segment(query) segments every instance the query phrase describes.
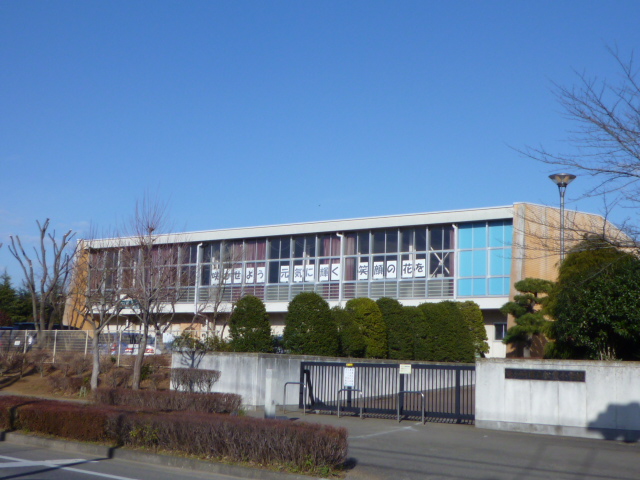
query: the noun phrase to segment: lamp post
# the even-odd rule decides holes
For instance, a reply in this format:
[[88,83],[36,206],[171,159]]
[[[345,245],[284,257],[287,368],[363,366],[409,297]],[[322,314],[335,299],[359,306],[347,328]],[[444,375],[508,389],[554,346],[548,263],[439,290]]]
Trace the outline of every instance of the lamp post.
[[550,174],[549,177],[558,187],[560,195],[560,239],[561,241],[560,254],[561,264],[564,260],[565,250],[565,235],[564,218],[565,192],[567,187],[576,177],[575,175],[566,173]]

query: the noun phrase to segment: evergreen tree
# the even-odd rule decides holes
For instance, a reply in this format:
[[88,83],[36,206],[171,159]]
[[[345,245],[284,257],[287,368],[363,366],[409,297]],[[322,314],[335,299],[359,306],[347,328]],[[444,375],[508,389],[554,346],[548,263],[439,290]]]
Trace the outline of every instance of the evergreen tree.
[[271,353],[273,350],[273,341],[271,335],[271,329],[269,320],[264,303],[258,298],[254,296],[248,295],[241,298],[236,304],[231,315],[229,327],[230,337],[230,344],[233,351],[240,352],[258,352]]
[[338,306],[331,309],[331,313],[333,320],[337,327],[339,339],[339,354],[345,357],[360,358],[364,357],[366,349],[366,344],[364,336],[355,320],[354,315]]
[[479,306],[474,301],[465,301],[457,304],[462,313],[466,323],[473,337],[475,355],[478,357],[484,358],[485,354],[489,352],[488,338],[484,322],[484,316]]
[[284,348],[293,354],[332,356],[338,355],[339,347],[338,330],[332,316],[328,303],[319,295],[313,292],[302,292],[295,296],[289,304],[283,337]]
[[411,310],[407,310],[399,301],[388,297],[381,297],[376,302],[381,311],[388,333],[388,358],[400,360],[409,360],[413,359],[414,353],[414,319]]
[[459,362],[470,363],[474,361],[475,350],[473,338],[461,311],[455,302],[445,301],[438,303],[424,303],[419,306],[426,320],[416,328],[416,359],[438,362]]
[[16,290],[12,285],[11,278],[6,271],[0,277],[0,326],[10,326],[15,323],[28,321],[31,317],[32,309],[30,294],[24,290]]
[[363,297],[349,300],[346,304],[345,309],[353,319],[363,336],[366,347],[364,354],[365,358],[386,358],[388,353],[387,338],[387,330],[380,310],[376,302],[371,299]]
[[12,315],[16,302],[16,293],[12,286],[10,277],[6,271],[0,276],[1,283],[0,284],[0,326],[11,326],[13,323]]
[[527,278],[515,283],[515,288],[520,293],[514,296],[514,300],[506,303],[500,310],[504,315],[513,315],[516,324],[508,330],[503,340],[505,344],[514,344],[518,347],[524,348],[524,354],[528,355],[536,339],[548,336],[550,323],[545,316],[546,312],[544,308],[549,298],[548,295],[553,287],[553,282],[547,280],[532,278]]
[[600,238],[588,238],[570,251],[560,268],[558,282],[551,293],[547,310],[555,320],[551,326],[551,336],[556,340],[548,348],[547,356],[604,360],[640,360],[640,260],[635,256],[613,247]]

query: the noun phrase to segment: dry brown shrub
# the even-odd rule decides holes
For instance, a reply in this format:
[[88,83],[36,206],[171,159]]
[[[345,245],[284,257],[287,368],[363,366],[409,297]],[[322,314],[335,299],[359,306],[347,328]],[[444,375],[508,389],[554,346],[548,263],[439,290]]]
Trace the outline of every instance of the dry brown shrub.
[[50,353],[45,350],[40,350],[36,349],[31,351],[27,353],[27,362],[35,367],[42,377],[46,374],[51,370],[52,366],[50,362]]

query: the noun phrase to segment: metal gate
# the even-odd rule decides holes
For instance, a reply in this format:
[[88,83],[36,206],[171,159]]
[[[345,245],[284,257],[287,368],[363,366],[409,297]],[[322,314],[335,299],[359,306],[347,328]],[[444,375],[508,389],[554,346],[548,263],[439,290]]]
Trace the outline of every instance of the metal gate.
[[318,362],[301,362],[300,381],[306,388],[300,388],[299,407],[327,413],[348,413],[385,418],[407,418],[416,419],[429,418],[433,420],[461,423],[472,423],[475,418],[475,365],[447,364],[349,363]]

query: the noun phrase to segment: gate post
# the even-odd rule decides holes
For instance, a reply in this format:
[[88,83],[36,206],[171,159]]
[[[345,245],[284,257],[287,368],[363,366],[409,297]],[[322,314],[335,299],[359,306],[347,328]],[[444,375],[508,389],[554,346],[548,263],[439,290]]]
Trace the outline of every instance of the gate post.
[[[400,395],[398,395],[398,409],[399,415],[402,415],[402,413],[404,409],[404,393]],[[403,374],[399,374],[399,392],[404,392],[405,390],[405,379]]]
[[456,423],[461,423],[461,384],[460,386],[461,380],[461,370],[457,367],[455,371],[456,376],[455,395],[455,405]]

